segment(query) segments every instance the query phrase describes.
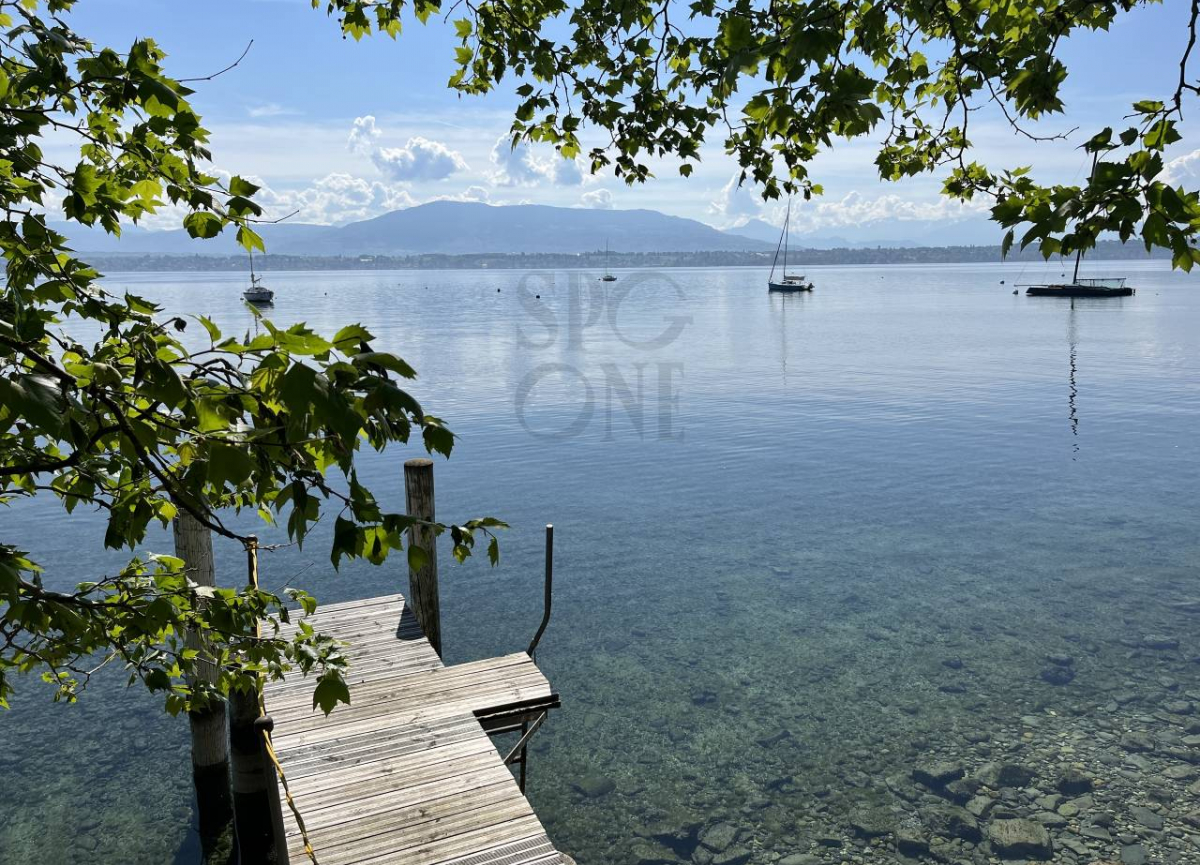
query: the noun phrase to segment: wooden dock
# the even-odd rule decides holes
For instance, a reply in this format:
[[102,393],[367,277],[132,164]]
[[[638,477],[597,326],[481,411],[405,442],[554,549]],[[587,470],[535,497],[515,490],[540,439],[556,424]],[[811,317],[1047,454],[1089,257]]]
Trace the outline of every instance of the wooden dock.
[[[321,607],[309,620],[316,630],[348,643],[350,703],[325,716],[311,704],[315,682],[296,675],[265,685],[266,710],[274,722],[273,743],[320,865],[389,865],[559,865],[564,856],[556,851],[489,734],[533,729],[560,702],[530,657],[523,653],[446,667],[425,638],[401,594]],[[291,865],[308,863],[300,831],[286,803],[282,808]]]

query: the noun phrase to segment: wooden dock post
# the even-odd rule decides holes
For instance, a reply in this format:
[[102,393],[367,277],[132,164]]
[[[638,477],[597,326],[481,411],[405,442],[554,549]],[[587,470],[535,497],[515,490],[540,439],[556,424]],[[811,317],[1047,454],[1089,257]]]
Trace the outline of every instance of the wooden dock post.
[[[422,549],[427,554],[424,566],[417,570],[409,568],[409,600],[418,623],[439,658],[442,654],[436,542],[435,532],[428,527],[414,526],[409,529],[409,543]],[[404,466],[407,511],[408,515],[431,522],[435,519],[433,460],[425,458],[407,460]]]
[[[288,865],[288,857],[276,773],[265,748],[263,730],[271,731],[272,722],[262,714],[257,686],[244,691],[238,690],[230,693],[229,732],[231,751],[233,807],[240,862],[270,865]],[[251,535],[251,545],[247,550],[251,584],[257,586],[257,541]]]
[[[229,751],[226,724],[226,703],[214,698],[206,708],[189,713],[192,744],[193,776],[196,790],[200,835],[205,849],[225,831],[231,822]],[[176,556],[184,561],[188,577],[199,586],[210,587],[215,586],[215,572],[210,531],[189,513],[182,510],[172,523]],[[196,673],[192,678],[192,685],[198,682],[215,683],[218,675],[201,634],[190,630],[185,635],[186,647],[200,651]]]
[[278,809],[278,794],[274,771],[265,754],[259,725],[260,707],[256,691],[238,692],[230,694],[230,741],[231,745],[233,805],[240,862],[279,863],[275,822]]

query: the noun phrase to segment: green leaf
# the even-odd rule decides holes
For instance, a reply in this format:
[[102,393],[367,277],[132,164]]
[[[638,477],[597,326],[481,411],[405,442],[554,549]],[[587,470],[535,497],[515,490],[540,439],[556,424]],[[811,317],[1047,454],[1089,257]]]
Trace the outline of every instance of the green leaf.
[[206,212],[193,212],[184,218],[183,225],[191,237],[196,238],[210,239],[219,235],[223,227],[222,219],[214,214]]
[[350,696],[348,685],[339,673],[333,672],[326,672],[320,676],[313,694],[313,709],[319,708],[325,715],[329,715],[339,703],[350,704]]
[[426,417],[426,424],[421,431],[426,449],[431,453],[438,453],[448,457],[453,449],[454,437],[450,431],[441,425],[440,421]]
[[229,187],[229,193],[234,196],[248,197],[252,196],[259,191],[260,187],[246,180],[239,176],[234,176],[230,178]]
[[407,549],[407,558],[410,571],[417,572],[424,568],[429,562],[429,558],[424,549],[414,544],[410,544]]
[[367,352],[355,355],[350,361],[357,367],[368,366],[376,366],[396,373],[404,378],[411,379],[417,377],[414,369],[402,359],[392,354],[379,352]]
[[210,319],[204,316],[199,316],[198,319],[207,332],[212,342],[215,343],[221,341],[222,333],[218,326]]
[[265,245],[262,239],[258,234],[248,227],[243,225],[239,227],[236,236],[237,242],[244,248],[249,251],[257,250],[263,252],[267,251]]

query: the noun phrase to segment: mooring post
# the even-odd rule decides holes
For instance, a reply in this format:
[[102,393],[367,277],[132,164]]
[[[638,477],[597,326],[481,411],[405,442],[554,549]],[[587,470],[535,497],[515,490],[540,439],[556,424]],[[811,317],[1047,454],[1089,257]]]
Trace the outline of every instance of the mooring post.
[[[229,701],[229,731],[232,771],[233,808],[240,863],[264,863],[268,865],[287,865],[288,857],[275,769],[266,752],[263,731],[271,732],[271,719],[262,716],[257,681],[253,687],[232,692]],[[251,585],[257,586],[257,544],[253,539],[247,550]]]
[[[409,600],[416,619],[427,639],[440,658],[442,653],[436,543],[434,530],[426,526],[414,526],[409,529],[409,544],[422,549],[426,553],[424,565],[418,569],[409,568]],[[407,509],[408,515],[427,522],[434,522],[435,510],[433,462],[430,458],[407,460],[404,466]]]
[[[196,791],[201,844],[206,850],[229,826],[231,819],[229,752],[226,725],[226,705],[223,699],[213,698],[207,706],[189,713],[192,744],[193,775]],[[210,530],[189,513],[181,510],[172,523],[176,556],[183,560],[187,577],[199,587],[214,587],[215,571]],[[185,635],[186,646],[199,652],[196,671],[190,678],[190,685],[213,684],[218,680],[218,672],[202,636],[192,628]],[[199,604],[207,603],[201,597]]]
[[271,795],[277,795],[272,769],[264,753],[261,732],[259,726],[260,710],[257,692],[251,691],[236,691],[230,695],[230,740],[231,746],[233,803],[238,847],[241,863],[278,863],[274,825],[274,808],[270,799]]

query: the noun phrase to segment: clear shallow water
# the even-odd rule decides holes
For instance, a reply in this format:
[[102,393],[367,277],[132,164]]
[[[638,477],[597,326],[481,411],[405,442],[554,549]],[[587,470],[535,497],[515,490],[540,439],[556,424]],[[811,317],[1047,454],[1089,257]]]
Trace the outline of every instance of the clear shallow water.
[[[540,617],[541,526],[556,523],[556,613],[538,656],[565,704],[535,741],[530,796],[555,840],[584,863],[629,862],[633,830],[646,823],[730,818],[754,834],[759,852],[786,852],[860,802],[878,802],[881,777],[906,766],[915,743],[1005,727],[1032,710],[1069,710],[1132,681],[1128,634],[1174,633],[1184,654],[1200,654],[1188,601],[1199,595],[1200,296],[1191,279],[1152,262],[1118,266],[1140,290],[1134,298],[1076,303],[1011,295],[1021,265],[816,268],[812,296],[767,296],[762,273],[744,270],[679,270],[623,275],[607,288],[591,275],[457,272],[272,274],[278,324],[306,321],[323,332],[359,320],[421,372],[413,392],[461,436],[453,459],[437,467],[439,516],[447,520],[492,513],[508,520],[501,567],[442,567],[444,638],[449,662],[524,648]],[[0,862],[196,862],[185,723],[162,717],[154,701],[105,681],[75,707],[53,706],[31,680],[0,724]],[[31,549],[56,581],[70,585],[121,559],[99,553],[100,523],[66,517],[47,501],[0,514],[2,535]],[[399,564],[331,571],[320,533],[303,550],[281,549],[263,563],[266,583],[303,585],[328,602],[398,590],[407,580]],[[176,312],[205,312],[230,332],[253,326],[239,299],[243,279],[206,273],[111,277]],[[411,452],[366,458],[372,485],[385,501],[402,502],[401,463]],[[1058,688],[1039,679],[1045,654],[1074,654],[1077,679]],[[590,774],[615,780],[614,793],[587,798],[572,785]],[[217,550],[232,585],[240,576],[236,549]]]

